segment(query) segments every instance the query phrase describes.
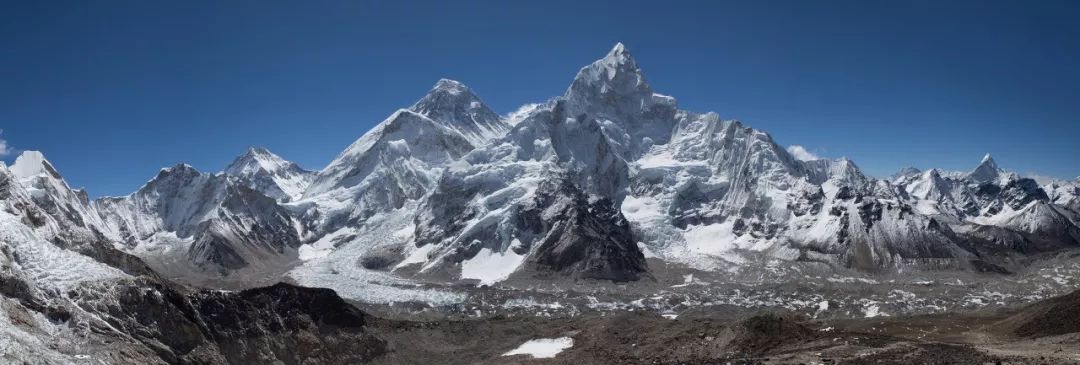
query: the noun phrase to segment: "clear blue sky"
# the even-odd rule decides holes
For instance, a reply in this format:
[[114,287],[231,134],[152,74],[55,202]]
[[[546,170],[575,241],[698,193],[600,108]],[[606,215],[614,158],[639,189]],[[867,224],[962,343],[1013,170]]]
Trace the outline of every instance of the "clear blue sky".
[[455,1],[4,1],[0,16],[0,128],[9,150],[41,149],[74,186],[87,186],[93,196],[129,194],[162,168],[184,161],[204,171],[218,171],[248,146],[263,146],[310,169],[320,169],[356,138],[397,109],[418,100],[441,76],[463,81],[501,114],[561,94],[580,67],[604,55],[617,40],[629,46],[655,90],[676,97],[684,109],[716,112],[771,133],[782,145],[798,144],[826,157],[850,156],[871,175],[885,176],[904,166],[969,170],[989,151],[1005,169],[1063,177],[1080,176],[1080,1],[779,1],[701,2]]

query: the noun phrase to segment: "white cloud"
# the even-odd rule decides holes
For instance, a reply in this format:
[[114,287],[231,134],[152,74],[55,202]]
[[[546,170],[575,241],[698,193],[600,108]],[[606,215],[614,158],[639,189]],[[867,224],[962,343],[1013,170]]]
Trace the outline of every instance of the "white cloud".
[[788,152],[793,155],[796,159],[804,161],[818,160],[822,158],[811,152],[804,147],[800,145],[790,145],[787,149]]
[[1061,183],[1065,181],[1065,179],[1049,176],[1038,174],[1034,172],[1028,172],[1026,177],[1030,178],[1034,180],[1041,185],[1043,185],[1054,182]]
[[14,151],[14,150],[10,148],[7,142],[3,137],[2,135],[3,131],[4,130],[0,129],[0,157],[5,157],[15,152]]

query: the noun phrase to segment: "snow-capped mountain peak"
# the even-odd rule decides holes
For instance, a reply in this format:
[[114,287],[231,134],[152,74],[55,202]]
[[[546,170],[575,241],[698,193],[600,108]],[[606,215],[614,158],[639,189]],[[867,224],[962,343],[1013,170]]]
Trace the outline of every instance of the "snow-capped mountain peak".
[[295,165],[285,160],[266,149],[261,147],[250,147],[245,153],[237,157],[224,171],[228,175],[243,175],[258,170],[263,170],[274,171],[290,167]]
[[483,103],[477,95],[473,93],[471,89],[458,81],[447,79],[440,79],[426,95],[412,106],[409,110],[425,116],[447,128],[459,133],[475,146],[479,146],[485,144],[492,139],[503,136],[509,129],[509,125],[496,113]]
[[282,201],[290,201],[299,198],[313,179],[314,173],[303,169],[296,164],[286,160],[264,148],[258,147],[251,147],[243,154],[239,156],[223,171],[226,175],[247,180],[249,187],[277,200]]
[[891,177],[891,181],[896,182],[897,180],[917,176],[922,174],[922,170],[915,167],[909,167],[911,166],[902,168]]
[[573,102],[580,102],[599,101],[606,95],[614,96],[618,98],[628,97],[637,98],[652,96],[652,92],[635,60],[630,52],[622,43],[617,43],[606,56],[582,68],[578,73],[564,96]]
[[969,173],[968,172],[967,178],[980,183],[994,182],[998,180],[1002,172],[990,154],[987,153],[976,168]]
[[643,73],[627,48],[618,43],[606,56],[580,69],[565,93],[559,100],[564,109],[559,112],[567,117],[562,121],[571,126],[583,123],[596,123],[602,130],[604,137],[615,152],[625,158],[633,159],[645,153],[650,146],[664,144],[669,140],[676,123],[677,104],[674,98],[654,92],[647,83]]

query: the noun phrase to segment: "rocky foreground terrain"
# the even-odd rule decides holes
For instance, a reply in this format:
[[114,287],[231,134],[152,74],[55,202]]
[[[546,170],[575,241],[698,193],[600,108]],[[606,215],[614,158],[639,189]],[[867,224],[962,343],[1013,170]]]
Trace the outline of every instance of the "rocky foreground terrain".
[[[856,363],[957,363],[1072,364],[1080,361],[1080,291],[1017,308],[915,316],[841,319],[815,319],[803,313],[778,310],[755,310],[729,305],[700,307],[671,318],[646,310],[587,311],[571,316],[542,317],[496,314],[479,318],[408,319],[373,316],[342,300],[330,290],[303,288],[285,284],[236,292],[191,291],[145,278],[113,288],[85,287],[69,293],[73,306],[37,307],[35,298],[5,284],[4,319],[3,358],[10,363],[229,364],[277,363],[286,364],[579,364]],[[566,338],[570,345],[551,358],[536,358],[528,354],[506,355],[527,341]]]

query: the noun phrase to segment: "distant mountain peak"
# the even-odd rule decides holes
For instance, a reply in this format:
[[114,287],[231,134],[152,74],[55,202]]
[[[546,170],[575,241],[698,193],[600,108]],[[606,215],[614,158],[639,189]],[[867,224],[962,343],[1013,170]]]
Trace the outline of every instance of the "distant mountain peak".
[[629,50],[625,46],[623,43],[619,42],[613,47],[601,61],[608,65],[613,65],[628,66],[628,68],[637,69],[636,61]]
[[459,133],[475,146],[486,144],[489,140],[500,137],[509,130],[509,125],[496,113],[492,110],[469,88],[460,82],[444,78],[437,81],[431,90],[408,110],[432,120],[441,125]]
[[595,97],[607,94],[613,94],[619,96],[628,96],[651,95],[652,91],[646,83],[643,75],[631,53],[622,43],[617,43],[606,56],[584,67],[579,71],[570,87],[566,93],[567,98],[573,100],[591,100]]
[[983,183],[996,181],[1001,176],[1001,171],[996,162],[988,152],[983,158],[978,166],[967,175],[968,178],[974,181]]
[[444,78],[439,80],[435,84],[424,97],[417,101],[409,110],[422,114],[429,117],[438,116],[444,113],[449,109],[455,108],[463,104],[469,107],[479,107],[488,108],[480,100],[478,96],[473,93],[471,89],[459,81]]
[[445,78],[441,78],[443,79],[438,80],[431,90],[431,92],[447,92],[456,94],[461,93],[471,93],[468,87],[459,81]]
[[923,171],[921,169],[914,167],[908,166],[901,169],[892,176],[892,180],[897,180],[895,179],[901,178],[920,175]]
[[611,51],[610,50],[607,57],[618,56],[623,54],[628,53],[628,52],[625,46],[622,42],[617,42],[613,47]]
[[255,170],[260,169],[271,171],[276,171],[282,169],[289,169],[295,167],[294,163],[287,161],[265,148],[259,147],[249,147],[247,151],[236,158],[224,171],[226,174],[235,176],[244,175]]
[[260,155],[272,155],[277,156],[267,149],[263,147],[252,146],[247,149],[246,154],[255,156]]
[[284,159],[265,148],[259,147],[250,147],[245,153],[239,156],[222,172],[227,175],[247,180],[249,187],[277,200],[292,200],[298,198],[311,181],[314,173],[303,169],[296,164]]

